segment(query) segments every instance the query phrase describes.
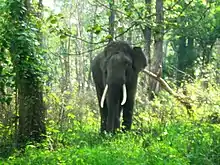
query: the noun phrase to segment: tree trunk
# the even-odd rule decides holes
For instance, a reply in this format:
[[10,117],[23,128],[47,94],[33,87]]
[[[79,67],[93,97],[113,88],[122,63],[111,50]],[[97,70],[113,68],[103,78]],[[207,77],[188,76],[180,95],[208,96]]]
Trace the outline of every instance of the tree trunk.
[[202,48],[203,50],[202,54],[203,58],[203,64],[204,66],[208,64],[208,62],[209,64],[211,59],[212,53],[212,49],[214,45],[215,42],[211,43],[207,43],[209,44],[205,43],[204,43]]
[[[217,49],[216,47],[217,51],[217,54],[220,55],[220,39],[217,39],[216,45]],[[216,82],[219,86],[220,82],[220,74],[217,74],[216,77]],[[216,68],[220,68],[220,62],[217,62],[216,67]]]
[[69,94],[65,91],[69,91],[70,89],[70,60],[69,56],[70,50],[70,36],[68,39],[62,42],[61,43],[60,54],[59,58],[60,58],[61,78],[60,82],[60,86],[62,97],[62,105],[59,110],[59,123],[60,129],[62,132],[63,128],[63,123],[65,119],[66,115],[65,113],[65,109],[64,107],[65,105],[68,101]]
[[[91,30],[90,37],[90,43],[89,45],[90,49],[88,49],[92,51],[89,52],[89,64],[93,63],[92,62],[93,50],[94,45],[93,47],[94,43],[93,45],[94,35],[93,36],[94,32],[95,31]],[[89,67],[88,80],[88,89],[91,89],[92,82],[92,78],[91,67]],[[93,19],[93,26],[95,26],[96,22],[96,18],[98,6],[95,6],[94,14]]]
[[[151,69],[151,28],[150,26],[146,26],[143,30],[144,37],[145,41],[145,47],[146,51],[145,51],[148,61],[148,66],[147,66],[150,71]],[[152,4],[151,0],[145,0],[146,8],[146,9],[149,15],[150,13],[151,15],[151,2]],[[144,76],[141,84],[143,89],[145,87],[146,87],[147,78],[145,74]],[[146,17],[147,21],[149,21],[150,17]],[[148,81],[149,83],[151,78],[149,77],[148,77]]]
[[[163,57],[165,60],[167,56],[168,48],[169,40],[165,40],[164,43],[164,52]],[[163,65],[163,69],[166,70],[166,66],[167,67],[165,63]]]
[[[78,58],[78,71],[79,75],[78,73],[79,83],[79,93],[84,91],[85,87],[86,76],[85,75],[85,69],[86,61],[85,54],[82,53],[84,49],[84,43],[80,40],[78,40],[76,44],[77,49],[78,53],[76,58]],[[83,38],[82,33],[83,35],[81,17],[82,10],[80,9],[82,9],[84,4],[83,4],[79,4],[83,2],[81,2],[78,0],[77,3],[79,7],[77,8],[76,12],[77,18],[77,38]],[[79,5],[81,5],[83,6],[81,6]]]
[[[28,24],[28,16],[31,11],[30,10],[31,5],[30,0],[25,0],[21,2],[19,1],[14,1],[10,3],[11,14],[14,24],[14,30],[11,34],[10,47],[10,51],[12,58],[13,65],[16,75],[16,80],[15,80],[18,91],[18,111],[19,115],[18,138],[18,143],[20,147],[25,146],[26,142],[32,140],[36,141],[40,141],[46,132],[45,121],[45,114],[46,110],[43,101],[43,95],[42,88],[41,75],[38,69],[39,64],[37,62],[37,53],[33,46],[35,46],[32,41],[35,39],[31,36],[27,36],[29,28],[24,28],[23,25],[24,23]],[[13,9],[16,5],[17,9]],[[26,10],[23,9],[26,8]]]
[[[132,32],[133,32],[131,28],[128,33],[128,35],[127,40],[129,44],[132,44]],[[133,8],[134,4],[134,0],[130,0],[129,3],[129,7],[132,8]],[[131,18],[128,20],[131,22],[134,20]]]
[[39,83],[36,79],[34,73],[28,72],[30,73],[24,74],[25,73],[16,72],[18,91],[19,116],[18,143],[22,143],[27,141],[28,140],[34,140],[38,141],[41,140],[41,136],[46,133],[45,124],[44,122],[45,118],[45,109],[43,101],[43,97],[42,90]]
[[181,82],[182,81],[184,77],[183,73],[185,70],[187,61],[186,56],[186,41],[185,37],[180,37],[178,42],[179,48],[178,46],[177,59],[177,69],[180,71],[177,71],[177,85],[180,86]]
[[109,38],[109,42],[110,42],[114,40],[114,27],[115,29],[114,25],[115,17],[115,12],[114,7],[115,1],[114,0],[110,0],[109,3],[110,12],[109,21],[109,35],[112,37]]
[[[146,26],[144,30],[145,45],[147,58],[148,58],[148,67],[150,71],[151,69],[151,48],[150,50],[151,46],[151,28],[150,26]],[[148,12],[148,14],[151,14],[151,0],[145,0],[146,6],[146,8]],[[147,18],[147,22],[149,18],[147,16],[146,20]]]
[[65,90],[69,90],[71,85],[70,82],[70,61],[69,52],[70,54],[71,41],[70,36],[66,42],[66,47],[65,45],[66,49],[65,47],[66,51],[66,55],[64,57],[65,74],[65,78],[66,84]]
[[[163,0],[156,0],[156,18],[157,28],[155,32],[154,33],[154,55],[152,59],[152,62],[151,69],[153,73],[157,73],[158,77],[161,77],[162,73],[163,52],[163,34],[164,30],[163,25],[164,16],[163,11]],[[154,97],[154,94],[156,94],[159,92],[160,88],[160,84],[156,81],[154,79],[150,79],[149,86],[150,93],[149,94],[149,98],[151,101]]]

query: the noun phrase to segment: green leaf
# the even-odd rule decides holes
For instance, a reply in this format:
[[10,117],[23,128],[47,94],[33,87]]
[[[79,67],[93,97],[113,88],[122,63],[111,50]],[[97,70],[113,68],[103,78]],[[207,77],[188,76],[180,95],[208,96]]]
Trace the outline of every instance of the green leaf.
[[66,39],[68,37],[66,35],[62,34],[60,35],[60,39]]
[[50,23],[53,24],[57,23],[57,19],[55,18],[54,18],[50,20]]

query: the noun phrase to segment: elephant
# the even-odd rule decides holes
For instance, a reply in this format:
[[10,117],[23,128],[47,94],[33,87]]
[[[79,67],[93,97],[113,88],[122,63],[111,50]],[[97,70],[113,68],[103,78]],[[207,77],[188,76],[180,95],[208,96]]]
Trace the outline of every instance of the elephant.
[[101,133],[106,132],[115,133],[120,127],[120,117],[123,110],[123,114],[122,131],[126,131],[131,130],[134,102],[136,93],[138,76],[139,72],[147,66],[147,59],[142,50],[141,47],[132,47],[125,41],[112,41],[107,45],[101,53],[100,53],[92,60],[91,67],[92,76],[94,81],[96,92],[98,100],[101,118]]

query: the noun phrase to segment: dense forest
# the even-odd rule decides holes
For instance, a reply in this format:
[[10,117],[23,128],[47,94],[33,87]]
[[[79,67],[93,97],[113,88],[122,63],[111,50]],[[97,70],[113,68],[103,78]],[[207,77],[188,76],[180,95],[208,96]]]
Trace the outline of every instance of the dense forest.
[[[190,165],[220,165],[220,0],[97,0],[0,0],[0,164],[7,165],[11,164],[22,165],[28,164],[33,165],[77,164],[82,165],[90,164],[99,165]],[[116,132],[101,131],[106,126],[102,126],[103,114],[99,112],[105,109],[105,105],[114,109],[115,105],[107,96],[105,101],[100,98],[95,75],[102,76],[90,66],[98,67],[98,63],[93,62],[96,56],[102,52],[107,56],[109,54],[118,53],[117,46],[108,46],[117,41],[122,41],[129,45],[132,52],[141,50],[146,58],[146,63],[136,63],[127,58],[129,53],[125,53],[128,67],[130,61],[133,69],[141,68],[135,75],[137,79],[137,89],[131,85],[123,88],[123,101],[121,105],[125,104],[124,112],[128,104],[134,104],[133,117],[129,116],[132,122],[131,129],[129,124],[125,124],[129,129],[124,131],[118,127]],[[115,94],[114,98],[120,97],[122,89],[119,89],[119,94]],[[113,127],[107,124],[107,130],[112,130]],[[103,75],[110,75],[110,72],[104,71]],[[136,91],[134,99],[131,91]],[[119,44],[118,49],[124,49]],[[132,73],[126,71],[126,76]],[[127,93],[127,101],[124,97]],[[117,61],[111,65],[116,65]]]

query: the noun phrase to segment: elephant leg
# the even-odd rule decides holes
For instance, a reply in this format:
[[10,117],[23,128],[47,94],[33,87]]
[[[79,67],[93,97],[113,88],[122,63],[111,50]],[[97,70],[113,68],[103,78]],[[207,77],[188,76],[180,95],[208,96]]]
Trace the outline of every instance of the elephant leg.
[[104,105],[102,109],[100,105],[102,95],[104,90],[104,86],[103,88],[102,84],[100,84],[96,83],[95,86],[96,86],[96,90],[98,99],[99,106],[101,119],[100,124],[101,122],[100,126],[100,130],[102,134],[106,129],[107,118],[108,112],[106,101],[105,100]]
[[123,109],[123,121],[122,125],[123,127],[123,131],[126,131],[131,129],[132,122],[133,112],[134,100],[128,100]]
[[126,85],[127,89],[127,100],[124,106],[123,107],[123,123],[122,121],[123,131],[125,131],[130,130],[131,128],[133,117],[133,111],[135,98],[137,86],[137,80],[138,76],[137,74],[133,72],[129,72],[130,77],[129,78],[130,82],[129,80]]
[[[120,98],[120,86],[116,84],[117,85],[112,85],[114,84],[110,85],[108,92],[107,101],[108,112],[107,117],[107,132],[114,132],[115,130],[119,125],[118,120],[119,122],[119,114]],[[117,126],[115,125],[116,123],[117,125]]]
[[[131,129],[132,121],[133,114],[134,100],[135,94],[135,90],[129,90],[128,89],[127,96],[127,100],[124,106],[123,107],[123,120],[122,124],[123,128],[123,131],[126,131]],[[127,88],[129,89],[129,87]]]
[[[120,119],[123,106],[119,104],[118,112],[117,112],[115,120],[115,129],[120,129]],[[120,95],[120,103],[122,101],[123,97],[123,92],[121,88]]]
[[114,124],[115,127],[115,130],[120,128],[120,118],[122,107],[123,106],[119,105],[118,112],[116,112],[115,122],[115,126]]
[[108,100],[108,108],[107,123],[106,128],[107,132],[114,132],[115,128],[115,125],[116,115],[118,112],[118,103],[113,103],[109,101],[111,100]]
[[100,124],[101,129],[100,130],[102,134],[105,130],[106,131],[107,118],[108,112],[107,106],[106,103],[105,103],[103,108],[100,107],[101,121],[101,126]]

